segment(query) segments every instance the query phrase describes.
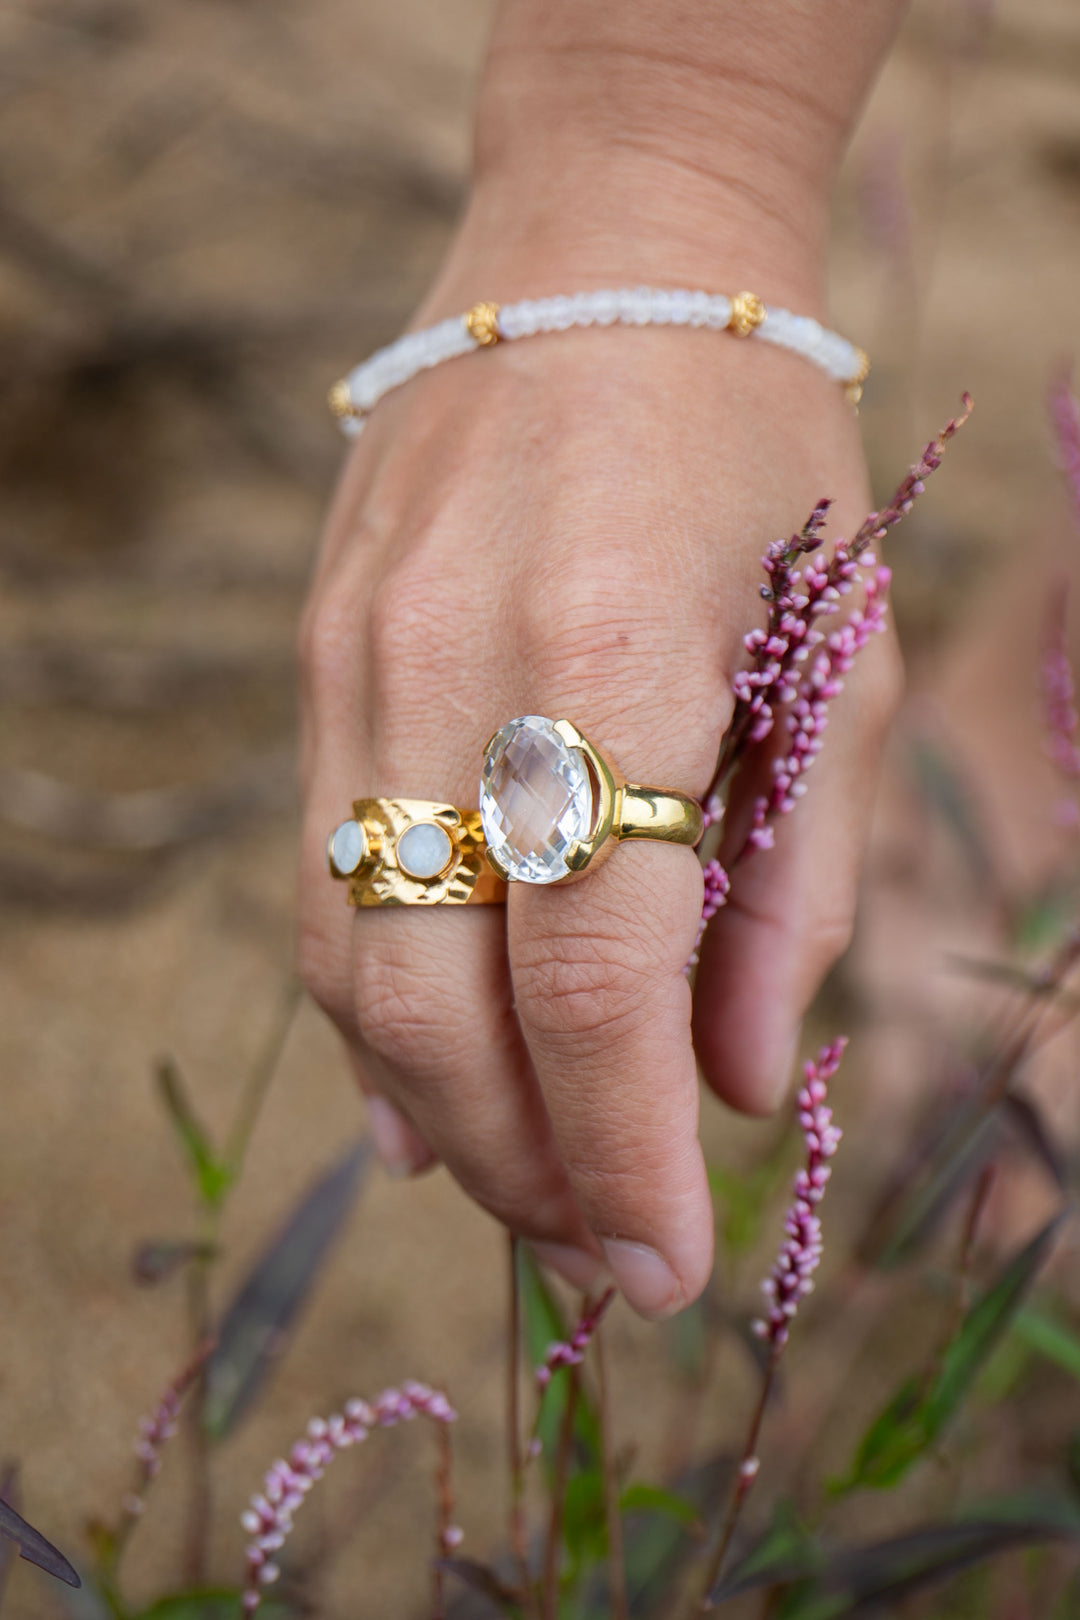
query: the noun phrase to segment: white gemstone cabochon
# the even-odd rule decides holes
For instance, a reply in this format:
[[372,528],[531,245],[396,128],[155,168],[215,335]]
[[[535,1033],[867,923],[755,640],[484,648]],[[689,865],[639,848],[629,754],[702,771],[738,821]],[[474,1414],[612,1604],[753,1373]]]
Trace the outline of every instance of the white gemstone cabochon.
[[592,820],[592,787],[588,769],[580,750],[569,746],[555,730],[552,720],[529,714],[507,723],[496,733],[485,756],[480,793],[480,811],[486,841],[512,880],[538,884],[550,884],[569,874],[566,856],[574,843],[587,838]]
[[339,825],[332,835],[330,853],[334,866],[341,875],[348,876],[355,872],[365,858],[367,851],[367,841],[363,826],[355,820],[348,820]]
[[439,876],[449,864],[453,849],[452,841],[446,829],[434,822],[418,822],[407,828],[398,838],[395,849],[398,867],[414,878],[427,880]]

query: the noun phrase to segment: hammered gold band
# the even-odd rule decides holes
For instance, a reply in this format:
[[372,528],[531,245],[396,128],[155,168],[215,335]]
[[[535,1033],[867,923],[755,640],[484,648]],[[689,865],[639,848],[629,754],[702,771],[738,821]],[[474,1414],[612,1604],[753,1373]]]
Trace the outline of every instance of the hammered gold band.
[[328,860],[331,876],[348,884],[347,903],[359,908],[384,906],[494,904],[506,902],[506,885],[489,865],[479,811],[466,810],[436,801],[400,798],[367,798],[354,801],[352,820],[341,823],[329,837]]

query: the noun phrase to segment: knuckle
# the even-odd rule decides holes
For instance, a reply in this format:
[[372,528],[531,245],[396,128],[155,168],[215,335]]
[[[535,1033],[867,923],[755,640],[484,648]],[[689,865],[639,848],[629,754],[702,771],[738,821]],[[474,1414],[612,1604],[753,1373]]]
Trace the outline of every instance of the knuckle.
[[365,952],[357,967],[356,1017],[359,1034],[366,1047],[389,1066],[418,1077],[434,1073],[447,1063],[451,1043],[446,1019],[441,1009],[439,999],[394,952]]
[[384,671],[427,661],[443,647],[457,645],[454,629],[464,611],[462,570],[448,568],[415,554],[393,566],[374,587],[370,597],[368,621],[372,652],[376,667]]
[[809,951],[816,962],[824,966],[829,966],[845,954],[852,942],[855,925],[855,899],[853,894],[849,903],[839,904],[813,916],[807,930],[807,943]]
[[537,937],[518,952],[514,964],[514,981],[519,1011],[528,1032],[551,1044],[565,1039],[577,1052],[598,1050],[614,1040],[631,1035],[644,1018],[648,987],[643,970],[618,941],[598,933]]
[[355,682],[359,660],[359,614],[353,597],[340,592],[329,592],[309,602],[302,615],[297,640],[297,657],[303,677],[315,698],[348,689]]

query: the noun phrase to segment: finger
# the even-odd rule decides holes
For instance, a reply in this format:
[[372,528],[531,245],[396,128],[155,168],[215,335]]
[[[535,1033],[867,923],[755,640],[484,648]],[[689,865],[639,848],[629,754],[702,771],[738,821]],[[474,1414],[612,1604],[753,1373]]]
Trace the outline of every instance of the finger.
[[[327,834],[348,814],[356,790],[355,773],[370,747],[364,736],[360,709],[350,688],[350,674],[362,667],[362,616],[352,611],[350,593],[315,598],[301,628],[298,651],[301,676],[300,762],[305,814],[300,850],[300,922],[299,951],[301,972],[313,996],[342,1032],[349,1062],[365,1098],[373,1141],[382,1164],[392,1176],[418,1173],[436,1163],[435,1155],[405,1115],[378,1092],[358,1053],[352,956],[352,912],[346,903],[344,886],[330,879],[326,857]],[[344,483],[356,476],[354,457]]]
[[515,885],[509,898],[509,934],[517,1010],[575,1194],[628,1301],[643,1315],[666,1316],[696,1298],[706,1283],[712,1263],[712,1211],[698,1135],[698,1088],[690,1034],[690,991],[683,969],[692,946],[701,903],[701,869],[690,850],[640,844],[624,847],[579,883],[548,888]]
[[418,1174],[435,1166],[439,1162],[429,1146],[402,1112],[378,1092],[364,1067],[354,1046],[345,1043],[348,1059],[364,1097],[372,1139],[381,1162],[389,1174],[396,1177]]
[[[505,1224],[540,1245],[554,1245],[544,1256],[575,1283],[588,1285],[602,1267],[603,1256],[574,1200],[513,1013],[506,960],[504,907],[362,909],[351,913],[344,951],[338,920],[327,911],[327,890],[341,903],[341,887],[329,881],[322,866],[322,893],[305,899],[309,962],[319,980],[319,998],[346,1032],[368,1081],[388,1099],[474,1198]],[[369,605],[360,585],[333,581],[330,641],[357,617],[365,624],[362,649],[350,630],[338,657],[312,659],[318,732],[305,838],[305,885],[317,885],[326,830],[358,792],[393,791],[469,805],[476,802],[476,753],[462,743],[430,695],[461,687],[454,661],[468,618],[459,571],[435,580],[418,549],[402,543],[402,558]],[[367,675],[366,700],[378,720],[369,743],[354,712],[358,702],[357,667]],[[341,781],[343,759],[363,780]]]
[[[854,922],[859,868],[868,832],[877,776],[877,761],[900,690],[899,656],[891,637],[877,637],[865,648],[833,705],[823,747],[794,812],[777,819],[775,847],[754,852],[733,870],[730,899],[709,925],[701,950],[695,993],[695,1043],[703,1073],[719,1097],[747,1113],[768,1113],[778,1106],[787,1088],[805,1013],[826,972],[848,946]],[[743,842],[754,798],[768,787],[768,760],[735,782],[720,859],[731,859]]]

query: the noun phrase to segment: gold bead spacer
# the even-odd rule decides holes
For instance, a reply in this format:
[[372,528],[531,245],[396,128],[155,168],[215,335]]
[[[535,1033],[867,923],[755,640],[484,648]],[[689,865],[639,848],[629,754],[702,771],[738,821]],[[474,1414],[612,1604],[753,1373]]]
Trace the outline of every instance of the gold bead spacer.
[[863,395],[863,384],[870,373],[871,363],[868,355],[863,349],[857,349],[858,365],[855,374],[844,386],[846,400],[857,410]]
[[349,387],[346,380],[342,379],[334,383],[328,393],[328,402],[329,408],[334,417],[340,419],[345,419],[362,415],[353,404]]
[[744,337],[749,335],[765,321],[766,311],[763,301],[753,292],[743,291],[731,299],[731,313],[728,324],[729,329]]
[[466,329],[475,342],[481,346],[490,346],[501,340],[498,325],[499,304],[486,301],[477,304],[470,309],[464,318]]

